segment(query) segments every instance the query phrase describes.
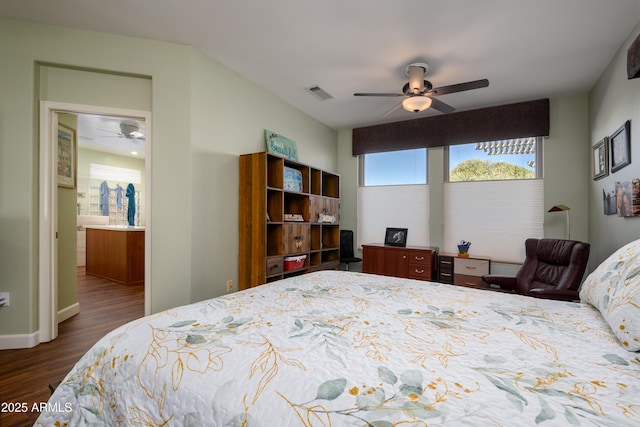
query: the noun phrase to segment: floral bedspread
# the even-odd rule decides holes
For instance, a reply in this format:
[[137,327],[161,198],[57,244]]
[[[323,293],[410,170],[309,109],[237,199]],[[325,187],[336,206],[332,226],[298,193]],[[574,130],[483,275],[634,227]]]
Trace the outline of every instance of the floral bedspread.
[[640,362],[637,354],[622,349],[597,310],[585,304],[544,300],[440,284],[348,272],[328,271],[304,275],[163,312],[132,322],[107,334],[81,359],[51,397],[50,412],[42,412],[37,425],[55,426],[59,425],[276,426],[575,426],[615,426],[640,425]]

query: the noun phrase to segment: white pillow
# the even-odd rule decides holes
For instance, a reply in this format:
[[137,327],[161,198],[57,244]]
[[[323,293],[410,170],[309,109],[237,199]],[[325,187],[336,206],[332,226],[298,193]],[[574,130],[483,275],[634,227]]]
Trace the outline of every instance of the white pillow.
[[640,351],[640,240],[636,240],[622,247],[603,262],[587,277],[580,291],[580,299],[598,309],[622,345],[629,351]]

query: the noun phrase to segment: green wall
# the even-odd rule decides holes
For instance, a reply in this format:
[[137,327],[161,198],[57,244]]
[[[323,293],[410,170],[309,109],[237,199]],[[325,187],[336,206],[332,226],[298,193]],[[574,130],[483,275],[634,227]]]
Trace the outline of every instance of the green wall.
[[[208,298],[226,293],[226,280],[233,280],[237,290],[239,165],[238,154],[265,151],[264,129],[268,129],[289,137],[297,143],[300,161],[325,170],[337,171],[337,132],[323,125],[261,88],[254,85],[201,53],[194,51],[192,56],[191,115],[190,187],[188,191],[192,208],[189,214],[192,225],[189,237],[191,244],[191,259],[192,301]],[[178,220],[176,227],[181,228]]]
[[640,32],[640,23],[620,48],[589,95],[589,134],[588,149],[603,138],[610,135],[627,120],[631,120],[631,164],[604,178],[597,181],[589,180],[589,229],[592,246],[591,260],[593,265],[599,264],[617,249],[627,243],[640,238],[640,218],[621,218],[614,215],[604,215],[602,197],[603,187],[615,185],[615,181],[628,181],[634,178],[640,178],[640,96],[640,79],[628,80],[626,72],[627,58],[627,50]]
[[[151,111],[151,224],[151,307],[152,312],[225,293],[227,279],[237,281],[238,154],[264,150],[263,129],[268,128],[297,141],[302,161],[330,170],[337,169],[337,133],[189,46],[0,19],[0,52],[3,62],[0,74],[0,195],[0,291],[11,292],[11,307],[0,309],[0,337],[34,333],[38,328],[38,182],[39,178],[38,103],[43,93],[50,100]],[[129,86],[131,98],[140,99],[136,105],[120,93],[123,77],[138,82]],[[247,106],[240,100],[256,99]],[[38,64],[57,64],[44,68]]]

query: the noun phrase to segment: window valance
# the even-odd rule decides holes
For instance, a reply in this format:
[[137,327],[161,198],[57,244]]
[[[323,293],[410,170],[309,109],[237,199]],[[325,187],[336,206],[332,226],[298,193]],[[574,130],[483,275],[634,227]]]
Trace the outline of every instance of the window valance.
[[548,98],[539,100],[453,113],[416,119],[353,129],[352,142],[352,155],[430,147],[435,147],[523,137],[548,136],[550,119]]

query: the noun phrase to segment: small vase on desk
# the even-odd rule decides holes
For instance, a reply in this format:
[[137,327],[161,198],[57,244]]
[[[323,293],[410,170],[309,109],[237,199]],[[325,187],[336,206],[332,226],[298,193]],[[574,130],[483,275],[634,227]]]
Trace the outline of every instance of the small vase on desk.
[[461,257],[469,257],[468,250],[469,250],[469,246],[462,245],[458,245],[458,252],[459,250],[458,256]]

